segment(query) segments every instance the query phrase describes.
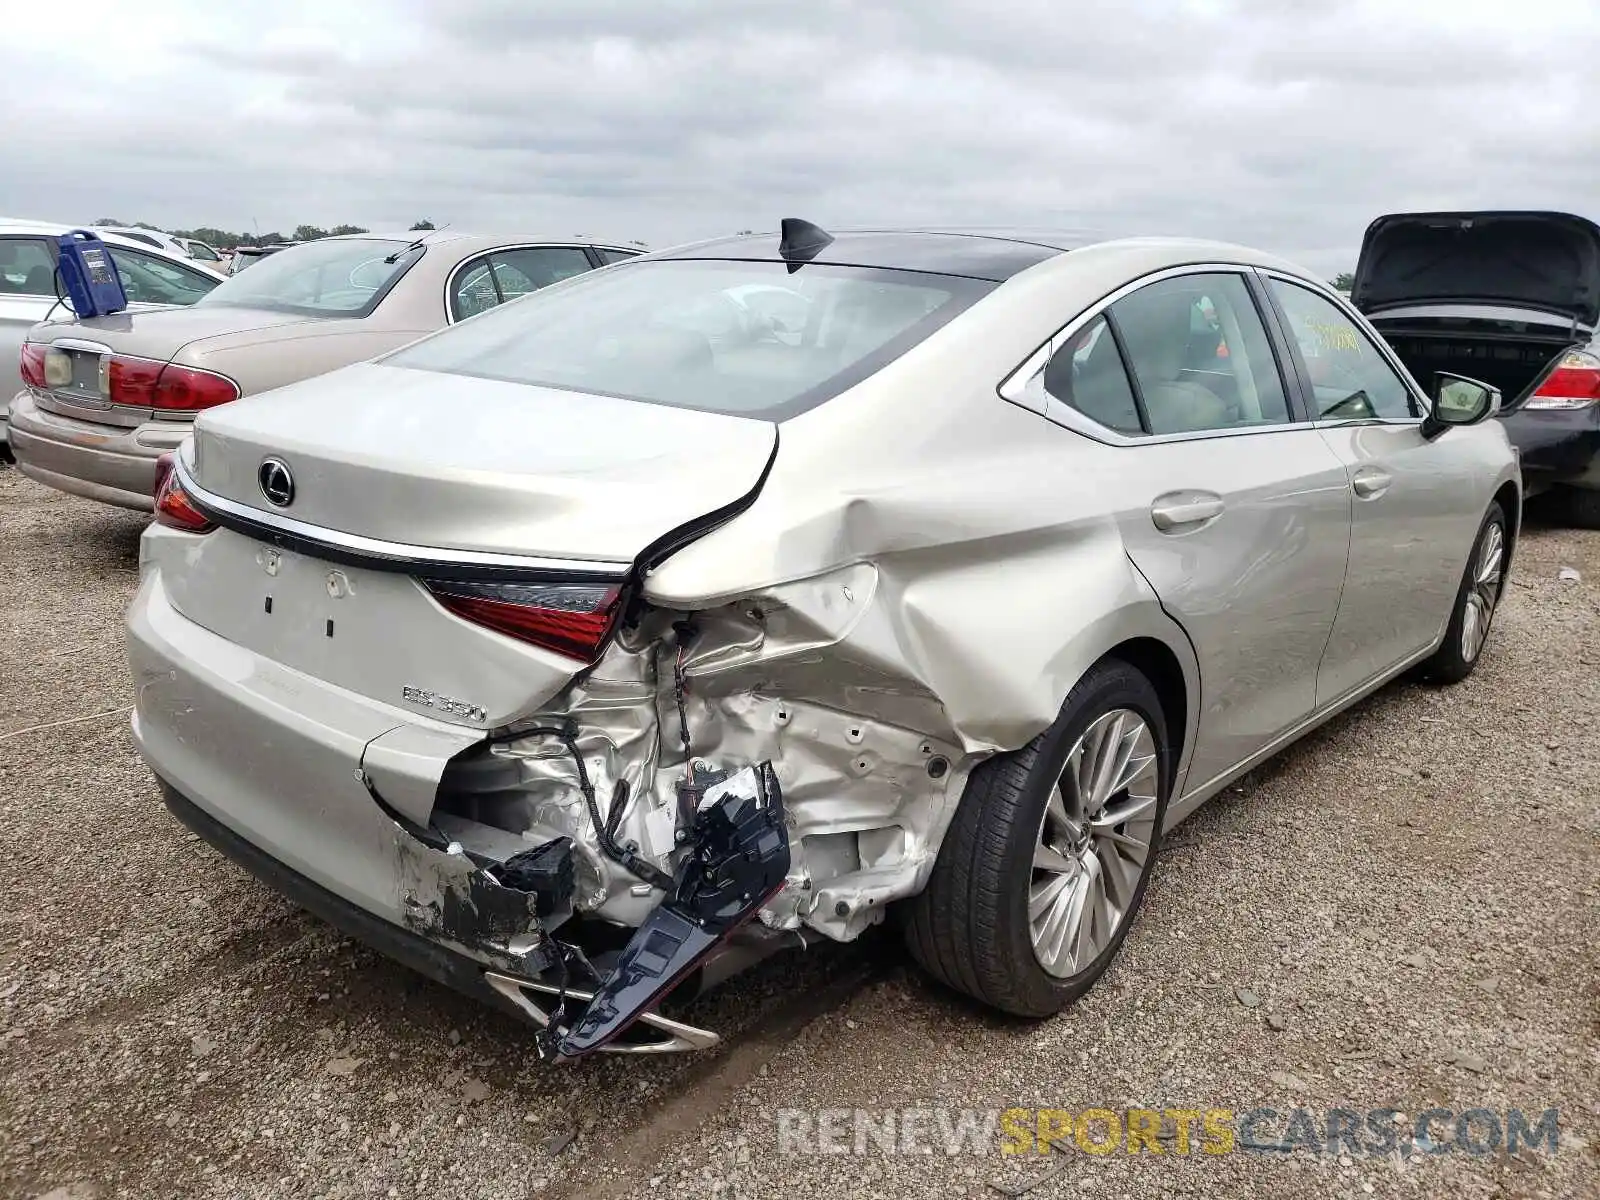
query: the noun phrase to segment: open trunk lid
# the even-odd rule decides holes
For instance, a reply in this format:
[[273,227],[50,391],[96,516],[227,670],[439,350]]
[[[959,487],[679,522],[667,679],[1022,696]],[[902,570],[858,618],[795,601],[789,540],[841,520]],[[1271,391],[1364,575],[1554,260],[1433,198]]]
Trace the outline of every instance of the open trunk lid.
[[1377,218],[1366,231],[1352,286],[1351,301],[1366,314],[1397,305],[1430,304],[1475,304],[1519,306],[1556,314],[1592,332],[1600,320],[1600,225],[1574,214],[1532,211],[1391,214]]
[[[364,363],[207,411],[197,419],[190,471],[193,482],[239,517],[319,539],[334,539],[381,558],[387,545],[440,552],[454,558],[532,557],[628,564],[663,536],[741,500],[756,489],[774,453],[778,430],[772,422],[550,388]],[[262,486],[263,464],[271,458],[287,474],[292,494],[269,500]]]

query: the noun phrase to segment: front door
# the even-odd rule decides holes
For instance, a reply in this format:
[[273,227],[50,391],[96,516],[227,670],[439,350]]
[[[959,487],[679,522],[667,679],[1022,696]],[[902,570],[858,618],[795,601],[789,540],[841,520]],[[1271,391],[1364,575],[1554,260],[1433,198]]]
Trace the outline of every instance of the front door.
[[1349,567],[1339,610],[1318,676],[1317,705],[1332,703],[1433,644],[1444,630],[1488,497],[1479,505],[1463,503],[1463,490],[1481,490],[1488,475],[1473,431],[1454,431],[1428,441],[1419,428],[1427,404],[1350,314],[1314,290],[1280,277],[1267,279],[1309,387],[1308,401],[1323,437],[1345,466],[1353,506]]

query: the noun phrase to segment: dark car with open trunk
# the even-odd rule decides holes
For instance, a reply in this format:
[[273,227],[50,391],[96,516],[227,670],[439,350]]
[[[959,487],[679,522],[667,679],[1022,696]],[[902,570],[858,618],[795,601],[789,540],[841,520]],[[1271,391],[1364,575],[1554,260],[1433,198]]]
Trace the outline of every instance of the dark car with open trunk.
[[1519,450],[1527,493],[1555,492],[1574,523],[1600,528],[1600,302],[1600,226],[1583,217],[1560,212],[1488,211],[1478,212],[1393,214],[1378,218],[1367,228],[1350,298],[1384,336],[1425,389],[1438,371],[1468,376],[1499,388],[1503,397],[1502,420]]

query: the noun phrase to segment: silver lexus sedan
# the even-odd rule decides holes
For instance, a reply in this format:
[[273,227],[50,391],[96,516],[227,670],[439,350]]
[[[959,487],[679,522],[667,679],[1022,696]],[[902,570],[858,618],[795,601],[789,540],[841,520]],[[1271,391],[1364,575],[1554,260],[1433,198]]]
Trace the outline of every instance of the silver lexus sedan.
[[1521,481],[1489,387],[1455,375],[1417,384],[1349,303],[1293,264],[1236,246],[1169,239],[1099,242],[943,232],[838,232],[791,219],[780,233],[680,247],[575,278],[377,360],[206,412],[164,473],[129,622],[137,742],[177,817],[277,889],[419,970],[523,1014],[549,1057],[707,1047],[718,1033],[685,1023],[677,1002],[777,948],[820,938],[849,941],[890,917],[932,976],[1004,1012],[1042,1018],[1074,1000],[1106,969],[1138,911],[1164,833],[1240,774],[1412,666],[1447,684],[1468,676],[1482,653],[1518,535]]

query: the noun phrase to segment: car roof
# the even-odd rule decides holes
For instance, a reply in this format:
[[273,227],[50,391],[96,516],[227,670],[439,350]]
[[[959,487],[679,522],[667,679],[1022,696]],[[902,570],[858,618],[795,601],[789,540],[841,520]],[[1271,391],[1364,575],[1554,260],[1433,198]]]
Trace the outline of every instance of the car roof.
[[[975,233],[928,229],[860,229],[832,232],[833,240],[806,261],[828,264],[937,273],[1000,281],[1069,249],[1060,236],[1054,241],[1016,236],[1009,231]],[[777,232],[719,238],[658,251],[650,257],[661,259],[709,259],[782,262]],[[1077,239],[1070,246],[1085,244]]]
[[628,250],[642,255],[646,250],[614,240],[544,233],[511,232],[479,233],[447,229],[429,231],[409,230],[373,231],[357,234],[334,235],[317,241],[371,240],[418,242],[426,246],[444,245],[455,242],[468,241],[488,246],[517,244],[545,245],[602,246]]
[[[1305,276],[1304,269],[1270,254],[1239,245],[1202,239],[1158,237],[1109,238],[1082,230],[1023,227],[942,227],[938,228],[841,230],[831,233],[833,240],[806,261],[883,269],[917,271],[972,277],[1001,282],[1042,262],[1094,246],[1098,256],[1125,253],[1132,260],[1165,260],[1171,265],[1213,262],[1255,265]],[[659,251],[649,256],[658,259],[714,259],[752,261],[783,261],[776,232],[718,238]]]

